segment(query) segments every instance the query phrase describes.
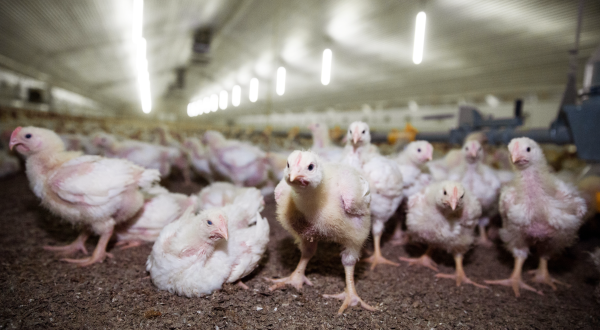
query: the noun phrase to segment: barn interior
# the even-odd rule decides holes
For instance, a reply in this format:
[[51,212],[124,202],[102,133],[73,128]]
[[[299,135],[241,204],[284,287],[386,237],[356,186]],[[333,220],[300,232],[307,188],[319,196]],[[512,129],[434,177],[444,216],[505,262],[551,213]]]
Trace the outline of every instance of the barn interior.
[[[0,252],[0,328],[132,328],[267,329],[276,328],[413,329],[600,328],[598,308],[600,301],[600,233],[600,136],[595,129],[600,126],[600,2],[591,0],[565,1],[414,0],[410,1],[324,0],[293,1],[237,0],[94,0],[74,1],[8,0],[0,2]],[[340,260],[341,246],[328,242],[321,242],[305,273],[313,286],[270,291],[270,278],[282,278],[294,270],[301,256],[293,236],[278,220],[275,188],[285,176],[293,150],[312,150],[328,161],[351,151],[354,122],[367,123],[372,145],[387,159],[397,159],[413,141],[427,140],[433,147],[431,164],[441,164],[468,141],[477,140],[483,147],[486,166],[511,178],[518,175],[507,146],[513,138],[528,137],[539,144],[551,174],[567,183],[585,201],[586,211],[577,230],[577,239],[550,259],[548,268],[556,279],[569,285],[552,287],[531,283],[538,294],[523,289],[518,299],[511,288],[491,285],[484,289],[438,278],[431,269],[410,266],[398,259],[420,256],[428,247],[415,241],[400,246],[393,244],[397,224],[406,230],[407,196],[388,221],[381,237],[381,254],[400,265],[379,265],[373,271],[367,262],[356,263],[356,290],[376,311],[353,307],[336,316],[341,302],[321,297],[344,289],[345,269]],[[21,126],[49,129],[59,135],[67,150],[104,157],[128,159],[139,166],[160,170],[160,185],[171,192],[201,198],[203,189],[222,181],[260,190],[265,202],[260,214],[268,220],[270,235],[256,269],[244,278],[247,290],[230,283],[203,297],[188,298],[158,288],[145,265],[153,250],[153,241],[123,249],[115,233],[107,247],[112,256],[86,267],[78,267],[42,247],[68,244],[77,238],[85,225],[69,223],[37,196],[26,158],[12,143]],[[513,254],[500,236],[504,218],[495,210],[487,232],[492,246],[473,245],[465,255],[464,269],[475,282],[508,277],[513,269]],[[455,270],[453,255],[439,248],[432,258],[447,274]],[[238,176],[251,161],[261,163],[261,176]],[[535,270],[538,264],[535,247],[522,268],[526,271]],[[207,132],[216,132],[232,152],[220,151]],[[373,254],[373,235],[365,241],[362,256]],[[90,253],[101,239],[93,233],[86,245]],[[156,163],[139,159],[157,153]],[[434,170],[421,164],[420,170],[435,176]],[[127,157],[143,148],[138,159]]]

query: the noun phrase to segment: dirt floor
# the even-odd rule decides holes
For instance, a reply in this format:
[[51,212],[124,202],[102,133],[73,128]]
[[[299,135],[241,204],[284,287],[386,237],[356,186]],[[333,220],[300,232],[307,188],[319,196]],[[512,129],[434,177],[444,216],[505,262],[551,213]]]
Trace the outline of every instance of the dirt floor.
[[[344,285],[343,269],[339,256],[340,248],[323,242],[307,269],[307,275],[314,283],[313,287],[305,286],[301,292],[291,288],[269,293],[266,278],[287,276],[294,268],[301,255],[291,239],[274,218],[275,203],[269,199],[263,214],[270,220],[271,238],[266,255],[258,269],[245,280],[251,289],[246,291],[227,284],[223,290],[207,297],[190,299],[157,290],[152,284],[145,270],[146,259],[151,250],[151,245],[121,251],[110,246],[115,258],[87,268],[80,268],[60,261],[59,257],[42,249],[45,244],[55,245],[68,243],[78,235],[75,229],[62,223],[39,206],[39,202],[29,189],[26,176],[20,175],[0,181],[0,328],[115,329],[151,328],[164,329],[394,329],[600,329],[600,304],[595,300],[594,293],[600,277],[586,252],[600,245],[599,233],[588,225],[582,231],[580,243],[549,264],[558,280],[573,284],[570,288],[561,287],[555,292],[541,285],[533,285],[544,291],[544,297],[525,290],[520,298],[515,298],[511,289],[504,287],[481,289],[468,285],[459,287],[451,280],[435,278],[433,271],[426,268],[381,266],[371,273],[362,263],[357,272],[357,292],[367,302],[379,310],[372,312],[350,307],[342,316],[335,315],[342,301],[323,299],[321,294],[342,292]],[[476,248],[466,256],[465,271],[474,281],[505,278],[510,275],[513,259],[500,245],[493,249]],[[386,243],[391,227],[384,238],[383,254],[390,259],[423,253],[422,247],[393,247]],[[433,255],[443,273],[454,271],[452,257],[443,253]],[[170,190],[189,193],[198,191],[201,186],[183,187],[180,182],[166,183]],[[525,266],[526,271],[537,266],[537,261],[530,257]],[[95,239],[87,243],[88,250],[93,250]]]

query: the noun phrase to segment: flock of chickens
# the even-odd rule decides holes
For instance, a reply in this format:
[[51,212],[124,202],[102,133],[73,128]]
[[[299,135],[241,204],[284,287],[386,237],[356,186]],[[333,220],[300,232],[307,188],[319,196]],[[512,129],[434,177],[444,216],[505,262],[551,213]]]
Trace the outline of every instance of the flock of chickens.
[[[155,242],[145,266],[158,289],[190,297],[206,295],[221,288],[224,282],[247,288],[241,280],[255,269],[266,249],[269,238],[269,223],[260,214],[265,204],[263,196],[274,194],[277,205],[277,220],[295,239],[301,251],[301,258],[296,269],[288,277],[272,279],[271,291],[289,285],[298,289],[313,283],[304,275],[307,264],[316,251],[318,241],[334,241],[342,246],[341,258],[346,274],[345,292],[323,296],[343,300],[339,314],[351,305],[375,310],[358,296],[354,284],[354,270],[369,234],[373,237],[374,253],[362,261],[371,263],[371,270],[380,264],[400,265],[382,256],[380,245],[385,224],[400,209],[404,220],[397,224],[391,245],[419,242],[429,247],[420,258],[399,258],[410,265],[420,265],[439,271],[430,254],[437,248],[454,255],[456,270],[454,274],[437,273],[438,277],[487,288],[466,276],[462,257],[475,242],[484,247],[492,245],[486,232],[491,220],[499,214],[503,220],[499,236],[516,260],[510,279],[483,281],[487,284],[511,286],[518,297],[521,289],[543,294],[522,280],[522,266],[532,248],[539,258],[539,268],[533,272],[533,281],[547,284],[556,290],[556,284],[565,284],[549,276],[547,265],[549,259],[574,243],[579,227],[595,212],[600,180],[595,176],[578,183],[581,190],[552,172],[539,144],[527,138],[513,139],[506,149],[497,149],[491,162],[481,133],[469,136],[461,149],[451,150],[443,158],[433,161],[434,147],[426,141],[412,141],[398,154],[383,156],[375,145],[371,144],[369,126],[362,122],[353,122],[347,131],[345,149],[331,144],[327,127],[322,124],[312,124],[313,144],[311,151],[292,151],[266,152],[251,144],[227,139],[219,132],[207,130],[201,138],[190,137],[178,142],[166,129],[159,128],[156,143],[122,139],[103,132],[90,135],[59,135],[50,130],[36,127],[17,127],[12,133],[7,147],[23,156],[31,189],[46,208],[59,217],[84,228],[78,238],[68,246],[47,246],[43,248],[69,256],[81,251],[87,255],[85,243],[91,234],[101,237],[91,256],[79,259],[65,258],[66,262],[87,266],[113,256],[106,251],[107,243],[113,238],[121,248],[135,247],[144,242]],[[197,194],[189,196],[170,192],[158,184],[169,175],[174,166],[189,183],[193,172],[211,183]],[[0,154],[1,176],[19,169],[20,163],[5,151]],[[489,165],[493,162],[505,163],[500,169]]]

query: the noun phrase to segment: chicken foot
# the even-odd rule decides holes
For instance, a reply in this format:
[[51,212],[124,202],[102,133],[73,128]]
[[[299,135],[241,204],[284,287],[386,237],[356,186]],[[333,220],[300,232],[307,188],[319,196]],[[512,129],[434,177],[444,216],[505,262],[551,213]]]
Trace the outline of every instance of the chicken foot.
[[316,251],[317,246],[317,242],[302,241],[301,244],[302,253],[301,258],[294,272],[289,276],[284,278],[278,279],[273,279],[265,278],[265,279],[274,283],[269,289],[271,291],[282,288],[289,284],[296,288],[298,290],[302,289],[303,284],[306,284],[312,286],[312,282],[305,276],[306,267],[309,261],[314,255]]
[[512,287],[516,297],[520,297],[520,288],[535,292],[543,296],[543,293],[526,284],[522,280],[522,268],[525,258],[523,257],[515,257],[515,263],[514,268],[510,278],[503,280],[485,280],[484,282],[488,284],[495,285],[499,285],[508,286]]
[[360,261],[372,263],[370,269],[373,270],[379,264],[386,264],[395,266],[399,266],[399,264],[391,261],[387,259],[382,256],[380,246],[381,234],[373,236],[374,240],[374,254],[369,257],[362,260]]
[[75,259],[65,258],[60,260],[67,262],[77,264],[81,267],[85,267],[93,264],[98,262],[102,262],[106,257],[112,258],[114,256],[106,251],[106,248],[111,237],[112,237],[113,232],[112,228],[109,232],[102,234],[93,253],[90,257],[79,259]]
[[436,277],[441,278],[447,278],[456,280],[456,285],[459,286],[463,283],[467,284],[471,284],[477,287],[482,288],[488,288],[487,286],[481,285],[469,279],[466,275],[463,268],[463,257],[460,253],[454,256],[456,268],[455,274],[446,274],[440,273],[436,274]]
[[142,242],[138,240],[135,240],[131,241],[120,241],[115,244],[115,246],[119,246],[121,251],[122,250],[123,250],[140,246],[142,245]]
[[439,271],[436,264],[431,257],[431,255],[433,250],[430,246],[426,251],[421,257],[417,258],[411,258],[399,257],[400,261],[405,261],[409,263],[409,266],[415,265],[419,265],[427,267],[435,271]]
[[67,256],[77,252],[77,251],[81,251],[86,255],[89,253],[85,247],[85,243],[91,234],[87,231],[83,231],[77,238],[77,239],[70,244],[65,246],[44,246],[43,249],[49,251],[58,252],[63,255]]
[[557,280],[553,278],[549,275],[548,266],[548,259],[541,256],[539,263],[538,269],[534,270],[528,271],[528,274],[534,274],[532,281],[539,283],[543,283],[549,285],[554,291],[558,290],[555,284],[563,285],[569,287],[571,286],[566,283]]
[[371,311],[375,311],[376,309],[365,302],[358,296],[355,288],[354,279],[354,271],[355,265],[350,265],[348,266],[344,266],[345,272],[346,287],[343,293],[337,294],[331,294],[333,295],[325,294],[322,296],[325,298],[330,298],[339,299],[344,301],[342,305],[338,311],[338,315],[340,315],[350,306],[357,306],[359,303],[362,308]]

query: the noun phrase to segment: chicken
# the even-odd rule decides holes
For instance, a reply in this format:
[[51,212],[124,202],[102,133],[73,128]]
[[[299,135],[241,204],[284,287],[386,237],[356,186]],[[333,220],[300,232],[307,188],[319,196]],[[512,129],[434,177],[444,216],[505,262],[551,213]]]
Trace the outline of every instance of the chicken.
[[117,246],[121,246],[124,249],[141,245],[142,242],[154,242],[158,237],[162,229],[168,224],[181,217],[188,207],[195,207],[197,200],[197,196],[188,196],[176,193],[170,193],[165,189],[161,187],[155,187],[149,192],[150,194],[146,199],[143,206],[143,210],[130,219],[122,225],[118,226],[115,230],[117,241]]
[[290,285],[300,290],[304,284],[313,285],[305,275],[306,266],[316,251],[318,241],[327,240],[342,244],[343,250],[341,254],[346,276],[346,291],[337,295],[323,295],[327,298],[336,298],[344,301],[338,313],[342,313],[348,306],[360,305],[367,310],[375,310],[357,295],[354,283],[354,268],[370,229],[370,195],[368,182],[353,168],[345,165],[323,162],[314,152],[303,152],[297,150],[290,154],[284,174],[284,179],[277,186],[275,192],[278,220],[283,227],[294,236],[302,254],[300,261],[295,270],[289,277],[271,280],[274,284],[268,289],[273,290]]
[[[600,248],[596,248],[594,252],[590,254],[592,261],[594,264],[598,272],[600,272]],[[594,294],[595,297],[597,302],[600,303],[600,284],[598,285],[597,285],[595,289]]]
[[[360,171],[369,182],[371,197],[370,207],[372,227],[372,232],[374,243],[374,255],[362,260],[371,263],[371,269],[375,268],[377,264],[383,263],[398,266],[398,264],[383,257],[381,253],[381,238],[385,224],[392,216],[396,211],[403,198],[403,184],[402,175],[397,163],[376,153],[376,149],[371,148],[370,139],[370,130],[366,123],[358,122],[352,124],[349,132],[353,132],[352,137],[349,136],[349,140],[352,145],[360,145],[355,153],[351,151],[345,154],[343,162],[354,167]],[[373,151],[364,153],[360,150],[369,150]]]
[[[222,288],[223,283],[233,283],[239,281],[240,286],[248,288],[239,280],[254,270],[266,249],[269,238],[269,226],[267,220],[256,213],[249,219],[244,217],[245,212],[241,207],[234,205],[230,205],[223,207],[206,210],[197,215],[192,214],[191,208],[179,219],[166,226],[155,243],[146,265],[154,284],[160,289],[190,297],[199,297],[213,292]],[[247,226],[252,221],[256,222],[256,226]]]
[[477,140],[466,141],[462,149],[464,159],[459,166],[450,172],[449,179],[461,182],[465,189],[475,196],[482,208],[482,216],[478,222],[480,234],[478,244],[488,247],[492,247],[492,242],[487,238],[486,227],[490,221],[497,213],[498,197],[500,189],[501,183],[494,170],[483,163],[484,153],[482,146]]
[[267,161],[269,165],[269,169],[272,175],[277,181],[281,181],[283,178],[283,172],[286,166],[287,158],[288,153],[278,152],[267,152]]
[[258,148],[249,144],[234,140],[227,140],[221,133],[214,131],[208,131],[204,134],[203,141],[207,146],[209,151],[211,165],[217,173],[235,184],[239,186],[257,186],[265,182],[268,177],[268,172],[266,154]]
[[117,159],[109,159],[97,156],[82,156],[80,152],[67,152],[59,136],[50,130],[34,127],[17,127],[11,135],[10,148],[14,148],[26,158],[26,172],[32,189],[36,196],[40,198],[43,206],[47,208],[53,213],[67,220],[73,224],[83,224],[88,227],[73,244],[62,247],[45,247],[49,250],[70,253],[80,250],[86,253],[84,244],[90,233],[88,230],[101,236],[99,241],[91,257],[80,259],[62,259],[84,266],[103,261],[109,255],[106,251],[107,244],[113,233],[114,226],[134,216],[143,205],[143,195],[139,188],[148,189],[159,179],[158,171],[145,169],[125,160]]
[[[231,183],[221,182],[217,182],[201,190],[198,195],[197,204],[198,209],[203,210],[217,208],[232,204],[242,208],[245,212],[244,219],[251,219],[257,212],[260,213],[264,208],[265,204],[263,196],[260,190],[252,187],[237,187]],[[253,222],[248,223],[253,225]]]
[[463,283],[471,284],[482,288],[486,287],[469,280],[463,269],[463,256],[468,250],[474,239],[473,230],[481,213],[481,206],[475,197],[458,182],[452,181],[442,181],[430,185],[425,190],[410,197],[408,202],[407,225],[408,231],[412,239],[430,245],[427,251],[421,258],[407,258],[401,257],[400,260],[407,261],[409,265],[418,264],[437,270],[435,262],[431,259],[430,255],[433,248],[442,248],[454,256],[456,268],[456,274],[447,274],[437,273],[437,277],[455,279],[458,287]]
[[4,149],[0,149],[0,178],[8,177],[21,171],[21,165],[18,158],[10,154]]
[[308,126],[312,133],[313,142],[312,151],[320,156],[323,161],[339,162],[343,156],[344,149],[339,147],[332,144],[330,139],[329,130],[326,124],[322,123],[315,123]]
[[188,160],[187,154],[187,150],[182,146],[180,142],[173,138],[169,131],[166,127],[159,126],[156,129],[159,139],[159,144],[172,150],[170,152],[171,158],[170,156],[171,165],[179,169],[184,177],[184,183],[187,185],[191,184],[191,177]]
[[184,140],[184,146],[186,149],[188,157],[194,171],[209,182],[214,182],[213,172],[210,165],[209,155],[206,149],[199,139],[195,137],[189,137]]
[[[407,145],[405,148],[395,159],[398,164],[403,180],[403,193],[406,200],[423,189],[431,183],[432,179],[430,174],[424,173],[424,164],[432,160],[433,147],[428,141],[414,141]],[[407,243],[408,239],[402,229],[402,222],[398,221],[391,243],[394,245],[402,245]]]
[[104,157],[126,159],[136,164],[149,169],[155,169],[159,170],[162,177],[166,177],[170,174],[171,168],[170,159],[176,156],[174,150],[165,147],[133,140],[117,141],[116,137],[105,133],[97,133],[94,138],[94,144],[104,149]]
[[370,132],[368,124],[361,122],[354,122],[350,124],[347,135],[347,144],[344,151],[342,162],[356,168],[361,168],[363,164],[369,161],[373,157],[380,154],[378,148],[374,145],[370,143]]
[[512,140],[508,146],[513,164],[517,173],[515,179],[509,184],[502,188],[500,197],[499,210],[503,220],[503,227],[499,233],[507,248],[515,258],[515,263],[512,275],[509,279],[494,281],[485,281],[489,284],[511,286],[516,296],[520,295],[520,288],[540,293],[532,287],[522,281],[522,266],[529,253],[529,248],[534,246],[540,257],[539,268],[533,271],[533,281],[547,284],[556,290],[555,284],[562,284],[548,275],[547,263],[549,258],[573,243],[577,236],[577,232],[582,223],[582,218],[586,212],[585,202],[578,194],[575,188],[561,181],[551,174],[541,149],[536,142],[528,138],[517,138]]

